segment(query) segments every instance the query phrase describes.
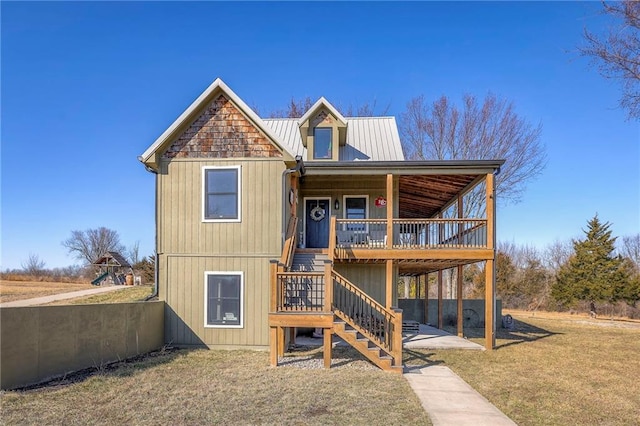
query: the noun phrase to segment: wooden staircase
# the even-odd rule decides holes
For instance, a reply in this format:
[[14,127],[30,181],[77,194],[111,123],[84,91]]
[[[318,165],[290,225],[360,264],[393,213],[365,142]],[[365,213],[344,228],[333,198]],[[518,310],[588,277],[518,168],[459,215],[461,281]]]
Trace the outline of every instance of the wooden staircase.
[[403,364],[396,365],[392,356],[374,343],[368,338],[342,319],[339,318],[334,321],[333,328],[333,332],[338,336],[357,350],[373,363],[383,370],[403,374]]
[[[281,259],[271,261],[271,287],[269,320],[270,334],[270,364],[276,366],[278,362],[278,357],[284,355],[284,330],[299,327],[323,328],[325,337],[324,342],[324,358],[326,368],[330,367],[332,337],[334,333],[348,343],[381,369],[402,374],[403,370],[402,359],[402,310],[384,307],[333,269],[333,254],[335,247],[335,234],[330,233],[328,254],[295,250],[297,218],[293,216],[290,220]],[[331,217],[331,229],[335,230],[335,217]]]

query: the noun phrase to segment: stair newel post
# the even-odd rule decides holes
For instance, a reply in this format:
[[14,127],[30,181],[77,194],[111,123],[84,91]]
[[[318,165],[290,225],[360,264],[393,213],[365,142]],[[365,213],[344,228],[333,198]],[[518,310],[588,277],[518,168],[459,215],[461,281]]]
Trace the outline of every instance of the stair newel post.
[[402,366],[402,353],[403,349],[402,344],[402,326],[403,310],[398,308],[393,308],[394,316],[392,321],[393,325],[393,332],[392,351],[392,355],[394,359],[394,366]]
[[332,266],[333,262],[330,260],[324,260],[324,294],[325,298],[324,303],[324,311],[332,311],[333,299],[333,287],[332,270]]
[[278,260],[270,260],[270,312],[276,312],[277,308],[278,292],[278,284],[277,280],[278,266]]
[[333,261],[336,247],[336,220],[337,220],[335,215],[332,215],[330,219],[329,235],[328,252],[328,257],[329,261]]

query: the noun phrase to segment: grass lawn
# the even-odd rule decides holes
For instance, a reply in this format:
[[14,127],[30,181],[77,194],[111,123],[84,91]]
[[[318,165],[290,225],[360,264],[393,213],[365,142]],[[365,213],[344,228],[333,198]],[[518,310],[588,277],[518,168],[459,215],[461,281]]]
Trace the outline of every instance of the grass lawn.
[[448,366],[519,425],[640,425],[640,323],[597,320],[562,314],[535,314],[520,312],[512,312],[517,328],[512,332],[498,331],[497,350],[489,352],[469,351],[407,351],[404,363],[441,363]]
[[[368,425],[429,425],[429,419],[403,376],[357,366],[360,361],[341,363],[341,367],[329,370],[286,367],[268,368],[268,353],[249,351],[180,350],[103,370],[72,383],[54,385],[26,391],[3,392],[1,396],[2,418],[4,424],[145,424],[154,425],[163,424],[198,425],[203,424]],[[350,353],[350,349],[335,350],[336,357],[343,351]]]
[[95,287],[88,283],[83,284],[58,282],[30,281],[16,281],[0,280],[0,303],[46,296],[56,294],[83,290],[90,289]]
[[118,290],[94,295],[71,299],[61,300],[53,302],[47,305],[90,304],[117,303],[144,301],[149,296],[150,296],[153,290],[153,286],[143,285],[145,286],[127,286]]

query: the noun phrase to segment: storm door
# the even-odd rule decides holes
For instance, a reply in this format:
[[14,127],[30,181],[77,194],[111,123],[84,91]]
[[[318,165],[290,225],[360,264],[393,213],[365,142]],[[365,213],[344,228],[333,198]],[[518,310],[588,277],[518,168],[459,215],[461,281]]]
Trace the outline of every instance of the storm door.
[[305,246],[308,248],[328,248],[330,215],[330,198],[313,199],[305,199]]

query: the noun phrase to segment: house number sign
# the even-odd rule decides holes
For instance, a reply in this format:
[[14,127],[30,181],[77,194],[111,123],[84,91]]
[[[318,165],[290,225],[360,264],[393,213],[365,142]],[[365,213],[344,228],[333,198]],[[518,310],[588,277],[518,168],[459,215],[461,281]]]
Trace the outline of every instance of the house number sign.
[[380,196],[375,199],[375,206],[381,208],[381,207],[385,207],[387,205],[387,201],[384,197]]

